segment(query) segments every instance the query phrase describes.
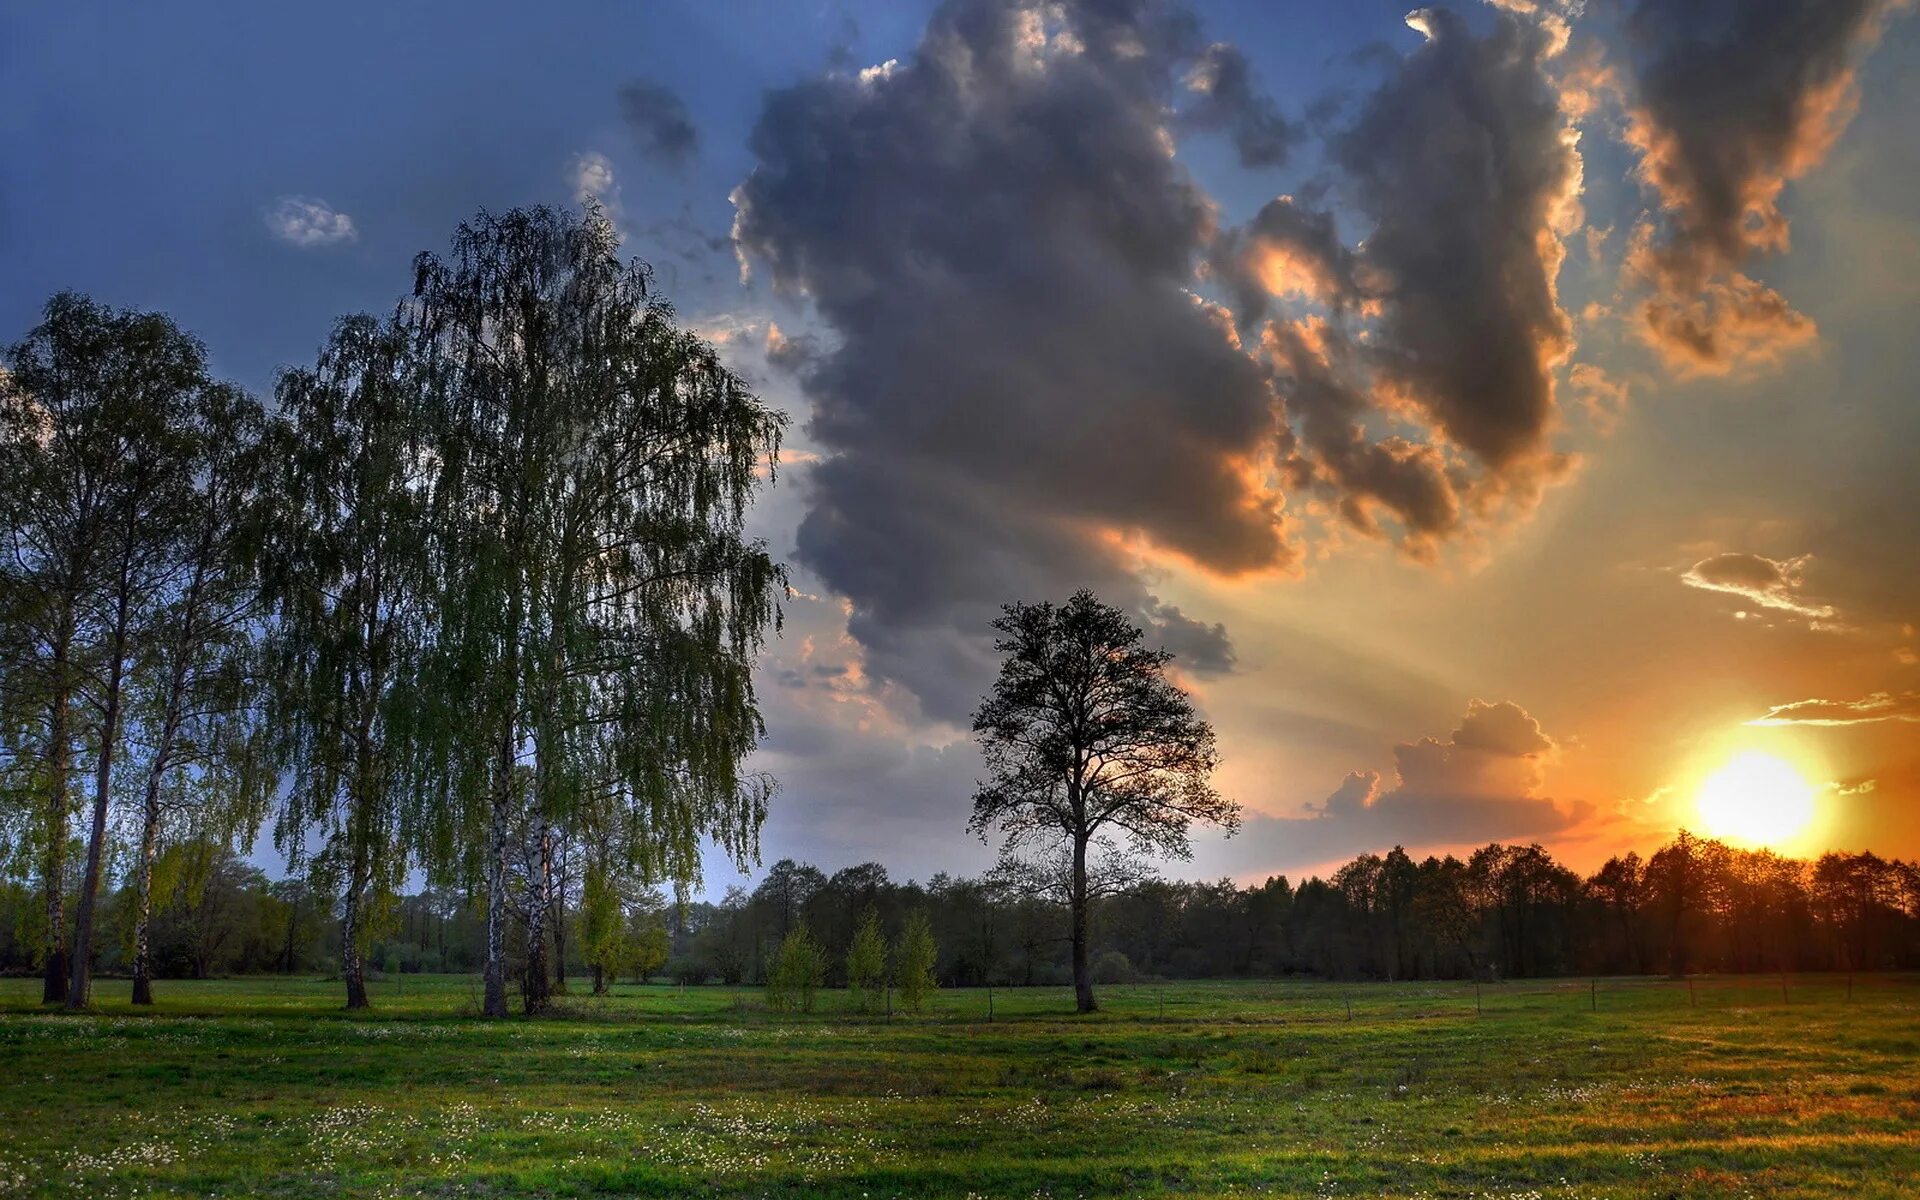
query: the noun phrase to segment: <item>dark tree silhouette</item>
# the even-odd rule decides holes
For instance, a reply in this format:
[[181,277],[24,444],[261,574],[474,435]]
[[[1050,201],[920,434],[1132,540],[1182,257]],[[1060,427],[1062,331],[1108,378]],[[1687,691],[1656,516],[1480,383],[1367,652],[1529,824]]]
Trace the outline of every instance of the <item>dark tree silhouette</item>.
[[[974,713],[973,727],[990,773],[975,797],[970,829],[984,838],[993,829],[1005,834],[1004,851],[1024,876],[1062,892],[1070,910],[1073,978],[1080,1012],[1096,1008],[1088,960],[1089,899],[1137,873],[1134,863],[1148,855],[1190,858],[1189,828],[1197,820],[1222,825],[1230,834],[1239,824],[1239,806],[1214,791],[1208,782],[1216,761],[1213,730],[1165,673],[1172,654],[1142,646],[1142,631],[1121,612],[1083,589],[1059,607],[1050,603],[1009,605],[994,623],[1003,664],[992,691]],[[1092,864],[1088,857],[1114,835],[1124,837],[1133,860],[1109,846]],[[1041,851],[1022,860],[1021,850]]]

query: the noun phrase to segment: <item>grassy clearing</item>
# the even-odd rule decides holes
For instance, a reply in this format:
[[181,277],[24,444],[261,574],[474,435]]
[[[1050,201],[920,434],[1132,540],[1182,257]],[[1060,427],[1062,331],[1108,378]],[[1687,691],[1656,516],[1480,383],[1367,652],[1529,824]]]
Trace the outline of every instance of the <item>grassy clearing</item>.
[[1709,980],[1697,987],[1606,981],[1494,986],[1445,985],[1183,984],[1104,989],[1102,1014],[1073,1018],[1066,989],[996,990],[990,1024],[986,992],[942,992],[933,1013],[886,1022],[848,1015],[843,994],[825,992],[813,1016],[772,1017],[751,990],[622,987],[610,999],[572,998],[555,1018],[488,1023],[468,1018],[472,980],[416,977],[375,985],[372,1016],[347,1019],[335,984],[282,979],[162,984],[157,1011],[133,1014],[117,981],[102,981],[103,1012],[82,1018],[38,1011],[35,981],[0,980],[0,1195],[531,1196],[595,1195],[1072,1197],[1093,1196],[1691,1197],[1912,1196],[1920,1171],[1920,979],[1894,978],[1793,980],[1784,1005],[1778,981]]

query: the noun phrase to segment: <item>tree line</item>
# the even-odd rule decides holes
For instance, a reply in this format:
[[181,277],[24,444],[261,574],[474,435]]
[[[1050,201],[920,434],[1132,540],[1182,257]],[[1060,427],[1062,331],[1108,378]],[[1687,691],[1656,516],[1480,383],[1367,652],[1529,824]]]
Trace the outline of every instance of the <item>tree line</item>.
[[[414,872],[481,898],[486,1013],[506,1013],[510,938],[525,948],[517,981],[529,1012],[544,1006],[565,935],[552,924],[574,882],[602,909],[651,886],[692,881],[708,838],[744,865],[753,860],[772,782],[740,768],[761,733],[751,667],[785,593],[782,569],[743,530],[748,502],[771,477],[784,423],[698,337],[680,328],[643,263],[623,261],[604,214],[531,208],[463,223],[447,255],[419,255],[411,288],[388,315],[343,317],[311,364],[281,371],[271,406],[210,374],[205,347],[162,314],[121,311],[65,293],[0,361],[0,825],[10,879],[35,881],[39,904],[17,917],[50,1001],[85,1007],[101,945],[103,891],[116,873],[135,1002],[152,1001],[156,894],[233,878],[226,851],[271,823],[279,850],[338,921],[339,970],[350,1008],[366,1005],[366,955]],[[198,848],[208,866],[176,870],[168,849]]]
[[[1141,879],[1094,902],[1089,917],[1091,973],[1094,983],[1207,978],[1490,979],[1586,974],[1920,969],[1920,865],[1864,852],[1798,860],[1682,834],[1650,855],[1619,855],[1583,878],[1537,846],[1490,845],[1465,856],[1413,858],[1400,849],[1359,856],[1328,876],[1247,884]],[[1058,986],[1072,983],[1071,914],[1065,902],[1034,893],[997,871],[973,879],[941,874],[923,883],[896,881],[876,862],[829,872],[784,858],[751,887],[734,886],[720,900],[676,902],[660,891],[636,893],[621,909],[617,935],[595,938],[588,929],[609,910],[591,904],[577,880],[561,894],[553,924],[565,934],[555,974],[604,986],[618,979],[776,988],[782,1003],[804,1008],[812,987],[846,987],[869,996],[923,970],[927,987]],[[338,903],[300,876],[272,883],[226,848],[203,844],[174,847],[151,944],[158,969],[173,975],[337,971],[342,960]],[[396,897],[365,955],[384,974],[480,971],[486,956],[485,903],[479,894],[451,886]],[[17,881],[0,886],[0,970],[19,971],[33,963],[33,948],[13,932],[35,903],[30,887]],[[108,895],[103,906],[107,967],[129,967],[122,937],[136,907],[130,884]],[[519,931],[509,957],[525,962]]]

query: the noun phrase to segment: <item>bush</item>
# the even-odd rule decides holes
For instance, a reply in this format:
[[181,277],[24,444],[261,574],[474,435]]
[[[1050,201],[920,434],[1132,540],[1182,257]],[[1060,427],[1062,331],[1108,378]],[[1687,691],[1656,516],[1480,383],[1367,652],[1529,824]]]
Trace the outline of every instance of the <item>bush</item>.
[[769,970],[766,991],[767,1006],[774,1011],[812,1011],[815,991],[825,982],[826,960],[824,952],[805,927],[801,926],[790,932],[783,941]]
[[712,973],[706,964],[692,956],[678,956],[669,960],[665,968],[666,975],[677,983],[684,986],[697,986],[705,984]]
[[1125,954],[1116,950],[1108,950],[1099,955],[1092,964],[1091,971],[1094,982],[1105,985],[1121,984],[1129,981],[1135,976],[1132,964]]

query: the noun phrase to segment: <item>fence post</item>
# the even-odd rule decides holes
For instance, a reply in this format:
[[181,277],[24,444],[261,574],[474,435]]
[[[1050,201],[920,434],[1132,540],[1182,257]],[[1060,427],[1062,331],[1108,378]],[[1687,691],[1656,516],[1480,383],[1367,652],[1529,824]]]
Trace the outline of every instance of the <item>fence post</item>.
[[1346,1008],[1346,1020],[1352,1021],[1352,1014],[1351,993],[1349,991],[1344,993],[1345,1004]]
[[1483,1011],[1482,1007],[1481,988],[1480,981],[1476,978],[1474,982],[1476,1006],[1476,1014],[1481,1015]]
[[1590,980],[1590,989],[1591,1011],[1597,1012],[1597,978]]

